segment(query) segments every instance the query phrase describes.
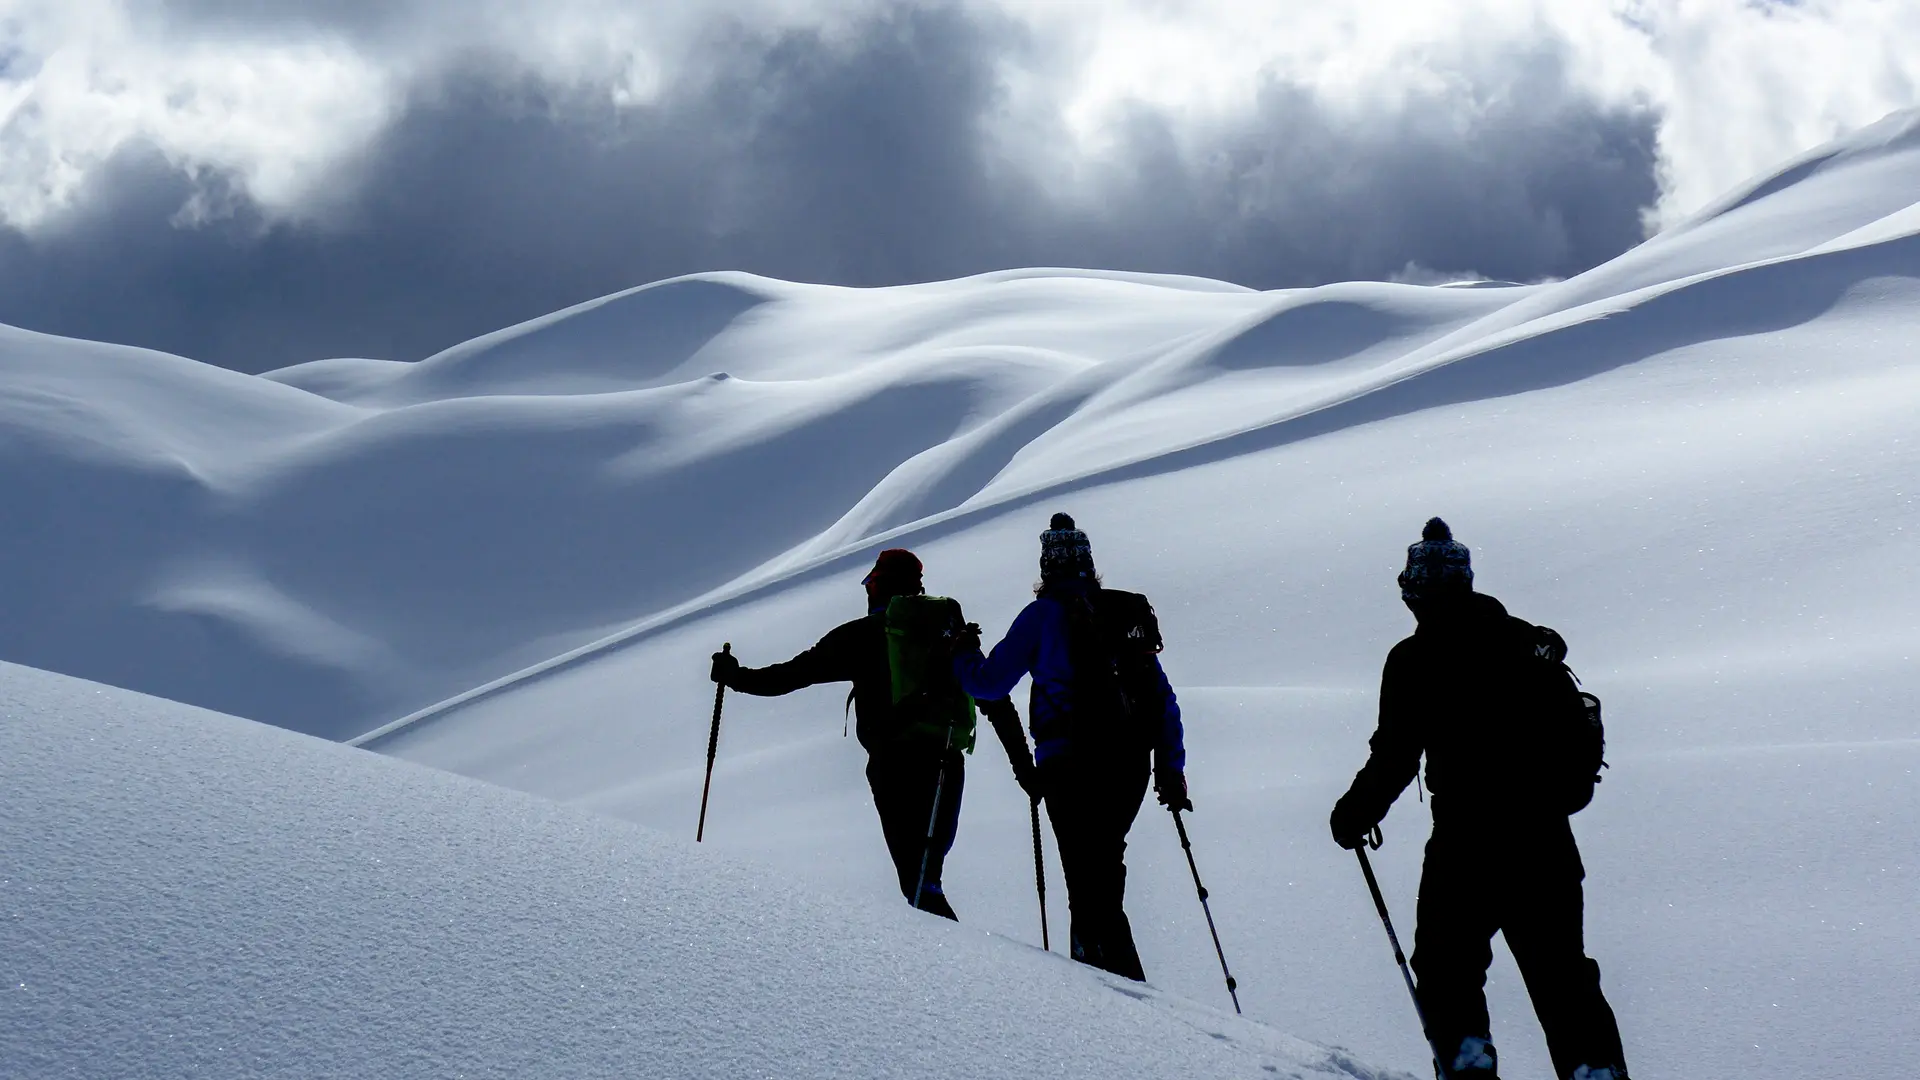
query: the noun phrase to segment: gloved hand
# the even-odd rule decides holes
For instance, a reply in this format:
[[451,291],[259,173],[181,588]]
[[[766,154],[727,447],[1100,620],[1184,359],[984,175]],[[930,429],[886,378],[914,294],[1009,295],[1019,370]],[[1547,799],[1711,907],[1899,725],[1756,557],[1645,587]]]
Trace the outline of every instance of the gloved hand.
[[1346,796],[1336,803],[1330,816],[1330,827],[1333,838],[1340,847],[1350,850],[1357,849],[1368,843],[1377,822],[1365,820],[1354,803]]
[[1182,771],[1169,769],[1156,770],[1155,781],[1155,791],[1159,803],[1171,811],[1193,811],[1193,805],[1188,795],[1186,780]]
[[1044,799],[1043,779],[1036,766],[1024,733],[1021,728],[1018,710],[1009,699],[979,701],[979,706],[1005,747],[1016,781],[1032,800]]
[[952,638],[953,648],[956,653],[980,652],[982,648],[982,630],[978,623],[969,622]]
[[731,686],[733,677],[740,667],[738,659],[729,652],[716,652],[712,657],[710,676],[711,681],[724,686]]
[[1042,773],[1032,761],[1015,758],[1011,763],[1016,782],[1032,801],[1038,802],[1044,799],[1046,794]]

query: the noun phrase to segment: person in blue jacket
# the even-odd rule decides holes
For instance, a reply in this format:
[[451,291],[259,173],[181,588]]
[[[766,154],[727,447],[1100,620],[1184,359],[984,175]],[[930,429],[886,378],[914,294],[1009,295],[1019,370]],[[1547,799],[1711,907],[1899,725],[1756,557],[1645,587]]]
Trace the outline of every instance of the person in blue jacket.
[[[1071,955],[1077,960],[1137,981],[1145,978],[1124,908],[1126,837],[1143,802],[1151,768],[1160,802],[1172,809],[1191,810],[1184,775],[1183,729],[1176,697],[1158,661],[1158,631],[1144,597],[1102,589],[1087,537],[1067,514],[1055,514],[1041,538],[1040,579],[1035,598],[1014,621],[1005,638],[983,657],[976,626],[956,650],[955,669],[965,691],[980,699],[1004,698],[1024,676],[1032,675],[1030,718],[1037,772],[1034,797],[1044,799],[1059,847],[1071,913]],[[1126,622],[1127,611],[1143,612],[1142,618]]]

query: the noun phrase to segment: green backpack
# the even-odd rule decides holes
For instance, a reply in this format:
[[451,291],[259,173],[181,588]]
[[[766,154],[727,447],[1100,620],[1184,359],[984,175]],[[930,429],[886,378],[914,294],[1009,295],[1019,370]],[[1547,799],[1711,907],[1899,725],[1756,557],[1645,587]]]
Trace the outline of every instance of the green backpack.
[[975,745],[975,702],[962,689],[952,670],[953,638],[965,625],[960,605],[951,598],[921,595],[895,596],[888,604],[885,619],[893,702],[901,740],[944,743],[950,726],[953,746],[970,753]]

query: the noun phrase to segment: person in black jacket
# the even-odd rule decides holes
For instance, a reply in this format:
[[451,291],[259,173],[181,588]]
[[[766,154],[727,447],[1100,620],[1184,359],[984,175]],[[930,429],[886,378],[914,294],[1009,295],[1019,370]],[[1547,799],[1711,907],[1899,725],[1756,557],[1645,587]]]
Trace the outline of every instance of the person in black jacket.
[[1418,619],[1415,633],[1392,648],[1385,665],[1371,755],[1331,814],[1332,837],[1349,850],[1365,844],[1396,798],[1415,777],[1425,754],[1433,823],[1420,888],[1412,964],[1431,1041],[1455,1080],[1492,1080],[1497,1066],[1484,991],[1493,934],[1504,933],[1536,1008],[1558,1076],[1582,1080],[1627,1080],[1616,1018],[1601,991],[1599,966],[1584,954],[1582,864],[1568,818],[1572,802],[1548,763],[1535,627],[1509,615],[1496,598],[1473,591],[1470,553],[1436,517],[1413,546],[1399,580],[1404,601]]
[[[864,581],[869,613],[829,631],[818,643],[788,661],[761,668],[745,668],[729,653],[714,653],[711,679],[735,691],[756,696],[778,696],[820,683],[851,682],[857,739],[870,756],[866,773],[902,893],[911,904],[919,887],[919,908],[946,918],[958,919],[944,894],[941,869],[955,838],[965,779],[963,751],[928,736],[895,712],[885,624],[887,603],[896,596],[922,594],[922,563],[904,548],[882,551]],[[1033,767],[1014,707],[1005,700],[982,702],[981,707],[1012,754],[1007,730],[1018,741],[1020,756],[1012,757],[1016,778],[1031,787]],[[928,821],[935,821],[933,843],[928,847]],[[936,786],[940,791],[937,818],[934,803]],[[925,857],[924,885],[920,876]]]

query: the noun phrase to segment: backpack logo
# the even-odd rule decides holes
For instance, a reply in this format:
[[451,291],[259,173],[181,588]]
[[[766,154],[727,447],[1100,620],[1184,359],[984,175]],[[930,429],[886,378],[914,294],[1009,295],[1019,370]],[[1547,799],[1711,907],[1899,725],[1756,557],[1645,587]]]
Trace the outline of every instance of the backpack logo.
[[1545,700],[1542,704],[1550,784],[1568,814],[1576,813],[1591,803],[1602,770],[1609,767],[1604,758],[1605,740],[1601,701],[1597,696],[1580,688],[1579,680],[1565,661],[1568,650],[1565,640],[1552,628],[1536,627],[1532,658],[1544,665]]

